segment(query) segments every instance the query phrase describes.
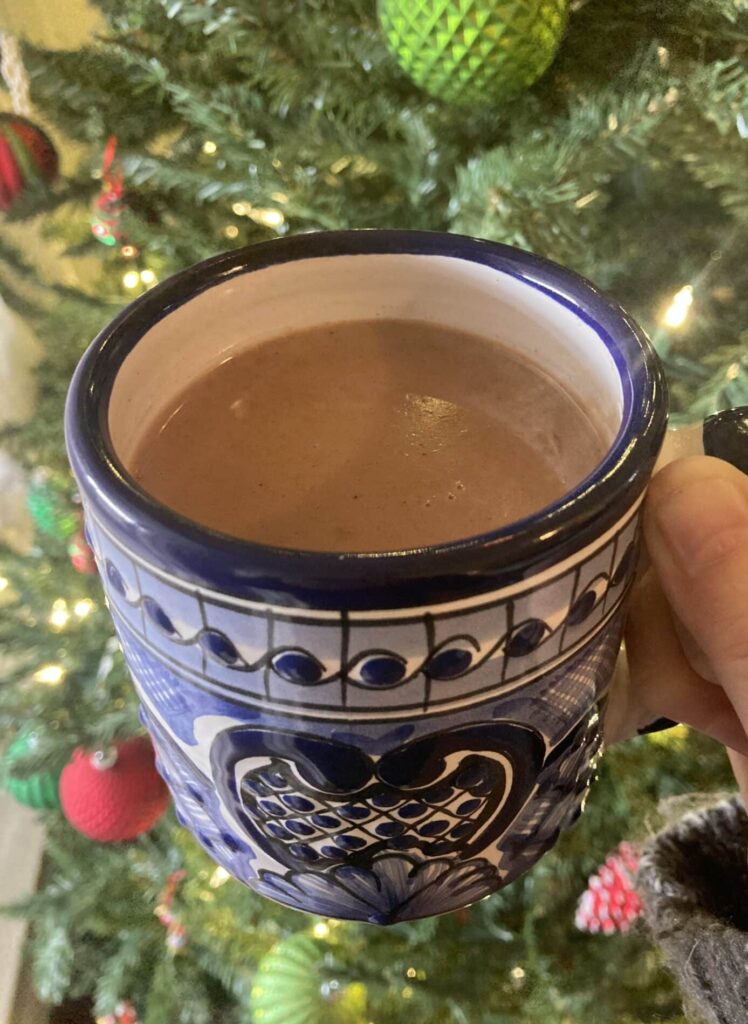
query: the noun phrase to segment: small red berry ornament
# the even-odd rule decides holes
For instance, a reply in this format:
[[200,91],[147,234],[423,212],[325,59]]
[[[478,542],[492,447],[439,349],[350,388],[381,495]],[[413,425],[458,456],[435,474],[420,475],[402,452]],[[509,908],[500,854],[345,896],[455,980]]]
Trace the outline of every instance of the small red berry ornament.
[[44,131],[26,118],[13,114],[0,114],[0,210],[5,211],[10,209],[22,194],[32,189],[39,189],[53,180],[57,176],[59,163],[56,149]]
[[76,571],[82,574],[93,574],[97,572],[97,568],[93,553],[85,538],[84,532],[81,530],[74,534],[68,543],[68,554],[72,564]]
[[138,1024],[138,1019],[137,1014],[133,1005],[129,1000],[125,1000],[118,1003],[113,1013],[100,1016],[96,1018],[96,1024]]
[[169,802],[168,790],[155,769],[153,748],[148,737],[135,737],[105,750],[92,753],[81,748],[76,749],[71,760],[63,770],[60,780],[60,798],[64,816],[75,829],[92,840],[107,842],[130,840],[150,829],[162,815]]
[[628,931],[632,923],[641,913],[641,902],[634,888],[634,882],[638,868],[639,858],[631,844],[623,841],[589,880],[588,887],[580,899],[575,916],[575,924],[578,929],[592,933],[601,933],[608,935],[618,932],[624,933]]

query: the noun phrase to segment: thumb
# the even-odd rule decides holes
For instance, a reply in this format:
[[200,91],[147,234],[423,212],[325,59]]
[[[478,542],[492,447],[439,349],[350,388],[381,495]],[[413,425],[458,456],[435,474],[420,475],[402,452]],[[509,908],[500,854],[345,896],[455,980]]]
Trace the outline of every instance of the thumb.
[[663,589],[674,613],[706,657],[718,683],[723,686],[744,726],[748,728],[748,478],[726,462],[708,457],[695,457],[674,461],[654,477],[645,506],[644,528],[647,545]]

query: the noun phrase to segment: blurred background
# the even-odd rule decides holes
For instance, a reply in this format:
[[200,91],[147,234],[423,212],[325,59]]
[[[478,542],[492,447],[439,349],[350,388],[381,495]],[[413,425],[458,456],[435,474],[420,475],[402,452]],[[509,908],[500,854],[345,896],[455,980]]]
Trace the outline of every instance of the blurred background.
[[[616,297],[648,331],[667,367],[676,422],[748,401],[748,3],[742,0],[381,0],[173,0],[1,0],[0,168],[0,901],[7,909],[0,921],[0,1022],[81,1021],[117,1024],[633,1024],[685,1021],[680,997],[647,940],[631,884],[638,846],[667,819],[733,785],[724,754],[715,744],[680,727],[631,742],[605,758],[582,819],[534,869],[506,890],[463,912],[385,930],[302,915],[269,903],[230,880],[157,799],[149,806],[133,784],[107,780],[107,758],[141,733],[134,698],[98,584],[63,446],[62,409],[69,377],[87,343],[123,305],[168,275],[213,253],[289,233],[344,227],[407,227],[467,233],[531,249],[573,268]],[[59,777],[65,766],[75,799],[60,800]],[[127,842],[111,841],[134,823],[141,834]]]

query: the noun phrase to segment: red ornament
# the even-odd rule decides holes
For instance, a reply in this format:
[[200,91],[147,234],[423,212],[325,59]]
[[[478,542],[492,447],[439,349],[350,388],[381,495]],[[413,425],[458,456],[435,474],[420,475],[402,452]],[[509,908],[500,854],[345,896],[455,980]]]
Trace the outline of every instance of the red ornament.
[[88,838],[102,842],[114,842],[132,839],[150,829],[162,815],[169,802],[169,792],[155,768],[153,747],[148,737],[136,737],[120,743],[105,751],[90,752],[80,748],[76,749],[71,760],[63,770],[60,780],[60,796],[63,813],[70,824]]
[[52,181],[57,176],[59,164],[57,152],[53,144],[45,132],[32,122],[18,115],[0,114],[0,210],[7,211],[26,190]]
[[608,857],[596,874],[590,877],[587,889],[579,900],[575,917],[576,928],[593,933],[601,932],[607,935],[617,932],[627,933],[632,922],[640,915],[642,906],[634,887],[634,881],[638,870],[639,858],[631,844],[623,842]]
[[82,574],[93,574],[97,572],[97,568],[93,552],[86,540],[84,532],[81,530],[76,532],[69,542],[67,550],[72,564],[76,571]]

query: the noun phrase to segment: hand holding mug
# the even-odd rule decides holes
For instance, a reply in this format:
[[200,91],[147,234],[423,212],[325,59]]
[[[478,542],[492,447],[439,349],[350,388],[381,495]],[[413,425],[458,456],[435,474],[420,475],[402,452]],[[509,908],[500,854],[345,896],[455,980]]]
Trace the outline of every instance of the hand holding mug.
[[652,564],[634,590],[626,631],[628,670],[615,685],[606,730],[610,743],[629,737],[655,720],[665,718],[688,724],[726,745],[745,800],[748,791],[748,476],[723,460],[697,456],[674,461],[656,474],[650,486],[643,514],[645,544]]

